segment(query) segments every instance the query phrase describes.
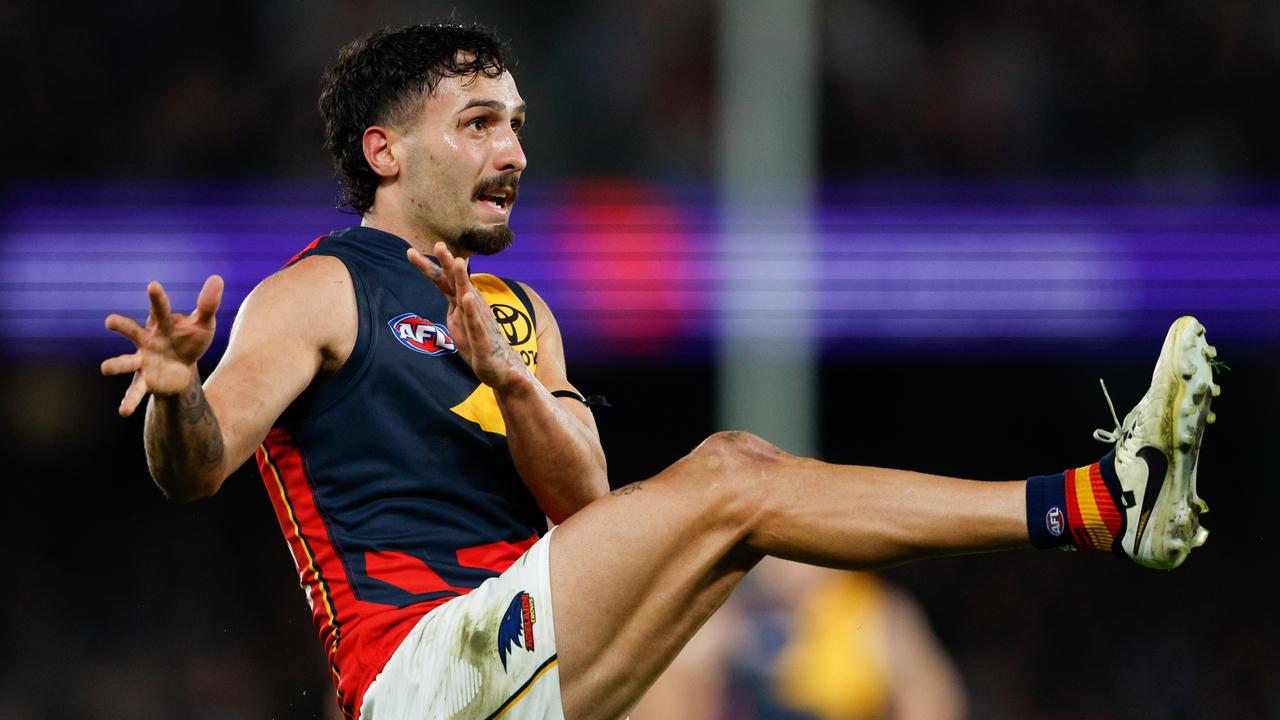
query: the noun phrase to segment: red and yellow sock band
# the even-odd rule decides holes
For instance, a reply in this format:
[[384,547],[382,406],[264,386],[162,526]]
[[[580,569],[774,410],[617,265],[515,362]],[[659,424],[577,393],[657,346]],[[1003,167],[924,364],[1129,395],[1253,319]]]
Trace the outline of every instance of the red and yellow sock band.
[[1080,548],[1110,550],[1121,527],[1121,513],[1103,479],[1100,462],[1065,472],[1066,494],[1069,524],[1074,544]]
[[1123,527],[1123,517],[1111,488],[1119,488],[1113,469],[1113,456],[1109,454],[1099,462],[1052,475],[1030,477],[1027,483],[1027,516],[1029,534],[1033,546],[1042,548],[1055,547],[1069,544],[1082,549],[1110,550]]

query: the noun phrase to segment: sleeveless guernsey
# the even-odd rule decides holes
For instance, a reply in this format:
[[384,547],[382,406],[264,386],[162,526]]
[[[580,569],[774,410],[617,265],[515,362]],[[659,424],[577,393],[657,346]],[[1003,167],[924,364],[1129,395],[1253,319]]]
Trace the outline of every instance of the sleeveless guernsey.
[[[358,226],[317,239],[289,263],[317,254],[340,258],[351,275],[359,316],[358,336],[350,356],[334,377],[316,380],[281,416],[257,451],[257,461],[328,656],[341,707],[348,717],[355,718],[364,692],[406,634],[425,613],[506,570],[546,529],[546,520],[515,470],[505,436],[505,426],[491,389],[480,383],[456,349],[445,325],[447,300],[404,256],[409,245],[398,236]],[[476,273],[471,280],[488,300],[504,334],[532,370],[536,368],[536,318],[527,294],[518,283]]]

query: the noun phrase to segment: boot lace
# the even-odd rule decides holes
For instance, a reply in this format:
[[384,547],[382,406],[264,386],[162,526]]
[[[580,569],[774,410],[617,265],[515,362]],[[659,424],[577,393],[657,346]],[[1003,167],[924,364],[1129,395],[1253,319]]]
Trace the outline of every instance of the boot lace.
[[1093,434],[1094,439],[1107,444],[1116,444],[1124,437],[1125,433],[1122,425],[1116,413],[1112,399],[1110,397],[1103,379],[1099,378],[1101,387],[1115,425],[1114,430],[1108,431],[1100,428],[1095,430]]

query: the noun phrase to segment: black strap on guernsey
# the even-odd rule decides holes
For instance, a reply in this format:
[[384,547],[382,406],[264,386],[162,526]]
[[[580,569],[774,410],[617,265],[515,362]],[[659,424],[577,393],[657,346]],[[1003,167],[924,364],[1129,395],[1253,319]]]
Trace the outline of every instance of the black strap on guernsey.
[[572,390],[558,390],[551,393],[554,397],[561,397],[574,399],[589,407],[611,407],[611,405],[605,396],[601,395],[594,395],[586,397]]
[[498,278],[505,283],[523,304],[528,313],[534,329],[535,335],[537,332],[537,322],[536,311],[532,302],[524,287],[517,281],[503,277]]

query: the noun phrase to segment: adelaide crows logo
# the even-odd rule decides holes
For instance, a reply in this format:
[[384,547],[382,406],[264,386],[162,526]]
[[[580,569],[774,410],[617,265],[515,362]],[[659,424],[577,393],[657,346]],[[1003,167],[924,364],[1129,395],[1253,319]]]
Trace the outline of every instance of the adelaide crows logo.
[[521,591],[514,597],[504,615],[498,630],[498,653],[505,672],[507,665],[507,656],[513,645],[530,651],[534,650],[533,626],[536,621],[534,601],[528,593]]
[[388,324],[398,341],[403,345],[417,352],[433,356],[456,352],[456,346],[444,324],[434,323],[414,313],[404,313],[390,320]]

